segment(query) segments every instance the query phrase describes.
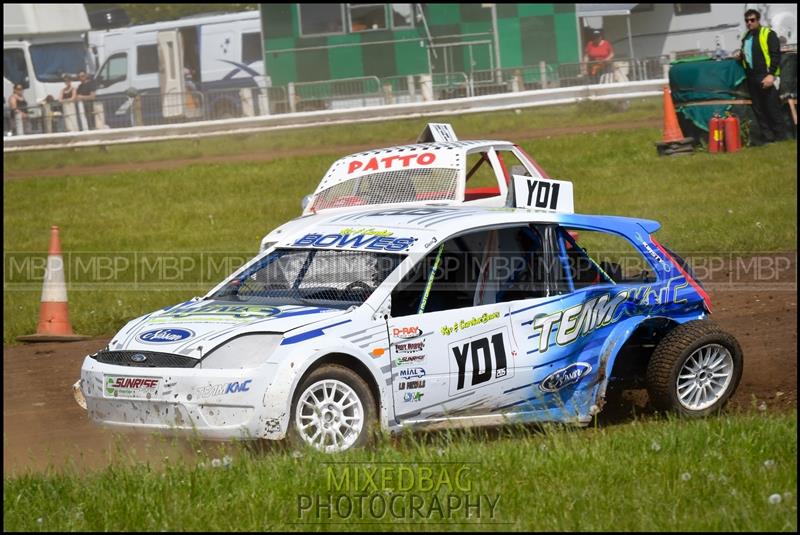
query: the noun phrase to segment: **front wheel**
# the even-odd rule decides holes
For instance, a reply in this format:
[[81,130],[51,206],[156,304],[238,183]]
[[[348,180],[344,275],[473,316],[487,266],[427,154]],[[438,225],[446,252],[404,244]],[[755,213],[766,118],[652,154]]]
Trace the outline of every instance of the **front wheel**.
[[365,445],[377,421],[375,402],[368,385],[360,376],[348,368],[330,363],[315,370],[298,386],[298,393],[293,402],[289,433],[290,441],[295,445],[307,445],[328,453],[335,453]]
[[651,402],[657,409],[674,411],[685,416],[700,417],[719,411],[734,393],[740,381],[743,367],[743,357],[741,349],[735,338],[710,321],[696,320],[677,326],[664,337],[654,351],[647,369],[647,385]]

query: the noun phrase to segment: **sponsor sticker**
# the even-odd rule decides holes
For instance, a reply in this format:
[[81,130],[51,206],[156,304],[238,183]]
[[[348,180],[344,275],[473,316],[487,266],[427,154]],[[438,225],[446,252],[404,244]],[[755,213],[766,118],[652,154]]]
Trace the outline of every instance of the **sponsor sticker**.
[[395,365],[398,366],[403,366],[401,365],[417,362],[423,361],[426,355],[403,355],[395,359]]
[[420,402],[424,394],[423,392],[417,392],[419,391],[415,392],[407,392],[404,394],[403,401],[406,402]]
[[397,338],[406,339],[415,338],[421,335],[422,332],[419,326],[411,326],[407,327],[393,327],[392,332],[393,337]]
[[358,171],[374,171],[407,168],[410,166],[418,166],[431,165],[436,159],[436,154],[432,152],[423,152],[421,153],[413,153],[398,155],[394,155],[383,157],[373,157],[367,160],[354,159],[349,162],[348,167],[348,175]]
[[267,318],[279,315],[282,311],[277,307],[258,305],[238,305],[207,304],[199,306],[179,306],[154,316],[152,321],[173,321],[177,319],[190,318],[194,321],[198,321],[200,317],[205,317],[204,321],[216,321],[233,322]]
[[160,382],[160,378],[146,377],[114,376],[105,376],[105,381],[104,396],[108,398],[140,398],[149,399],[155,394]]
[[425,377],[426,373],[425,369],[420,367],[416,367],[410,368],[400,370],[399,375],[401,379],[421,378]]
[[418,239],[413,237],[405,237],[395,238],[387,236],[377,235],[333,233],[327,234],[309,233],[294,242],[292,246],[301,246],[323,248],[339,248],[358,249],[372,251],[385,251],[396,252],[403,251],[409,248]]
[[414,380],[402,382],[398,383],[398,390],[415,389],[420,388],[425,388],[426,382],[423,378],[423,380]]
[[248,380],[211,385],[196,388],[195,390],[200,398],[204,398],[224,395],[245,392],[249,391],[253,379],[246,379]]
[[492,313],[485,313],[480,316],[470,318],[470,319],[455,321],[452,326],[446,325],[442,326],[440,330],[441,334],[448,337],[450,335],[478,325],[482,325],[500,317],[500,312],[494,312]]
[[401,353],[414,353],[419,352],[424,350],[425,344],[425,339],[417,341],[400,343],[396,343],[395,346],[396,352]]
[[591,372],[592,368],[590,364],[583,362],[577,362],[554,372],[547,376],[539,385],[540,390],[550,393],[555,392],[570,385],[577,384],[580,380]]
[[144,343],[158,344],[167,343],[172,343],[193,337],[195,333],[189,329],[177,328],[166,328],[160,329],[151,330],[141,333],[137,336],[137,340]]

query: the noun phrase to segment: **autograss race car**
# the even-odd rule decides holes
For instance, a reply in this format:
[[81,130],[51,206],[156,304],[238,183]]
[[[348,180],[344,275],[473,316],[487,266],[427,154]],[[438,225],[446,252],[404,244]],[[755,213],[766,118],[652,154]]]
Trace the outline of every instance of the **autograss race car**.
[[195,433],[206,439],[285,439],[333,453],[365,444],[377,426],[390,431],[458,425],[553,421],[586,425],[600,411],[611,388],[645,385],[655,407],[699,417],[719,410],[734,392],[742,376],[742,353],[737,340],[707,320],[711,301],[682,259],[652,237],[660,224],[649,220],[572,213],[571,183],[513,173],[506,187],[506,206],[437,205],[417,203],[325,210],[305,217],[299,227],[285,230],[277,241],[205,295],[137,318],[123,327],[106,348],[84,359],[77,394],[93,421],[113,427]]

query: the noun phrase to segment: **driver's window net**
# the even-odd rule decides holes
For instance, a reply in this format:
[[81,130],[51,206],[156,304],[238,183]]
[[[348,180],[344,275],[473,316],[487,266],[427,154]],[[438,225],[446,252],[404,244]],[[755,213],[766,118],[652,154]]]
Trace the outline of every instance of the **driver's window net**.
[[366,175],[343,182],[320,192],[316,197],[312,206],[312,210],[340,207],[389,203],[404,203],[433,200],[455,200],[457,185],[457,170],[448,168],[421,168],[382,172]]

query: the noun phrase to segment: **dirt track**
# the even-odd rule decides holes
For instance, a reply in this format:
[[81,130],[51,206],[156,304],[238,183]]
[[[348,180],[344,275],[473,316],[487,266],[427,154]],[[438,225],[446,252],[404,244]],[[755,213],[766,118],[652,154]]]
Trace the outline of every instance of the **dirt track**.
[[[62,344],[44,344],[4,347],[3,358],[4,384],[3,390],[4,412],[4,471],[13,473],[28,469],[41,470],[50,462],[57,467],[72,459],[79,466],[89,468],[103,467],[107,462],[109,447],[114,444],[114,435],[91,424],[73,399],[71,386],[79,377],[79,372],[84,356],[104,346],[108,339],[98,339]],[[732,402],[732,406],[751,407],[755,396],[758,405],[764,402],[769,410],[785,410],[797,407],[797,313],[796,262],[781,282],[767,286],[761,283],[749,284],[747,289],[728,287],[723,283],[709,290],[714,306],[713,320],[737,337],[745,354],[745,368],[741,384]],[[192,453],[186,444],[143,452],[151,442],[146,436],[125,434],[123,439],[124,452],[137,451],[137,459],[156,461],[166,455],[184,457]]]

